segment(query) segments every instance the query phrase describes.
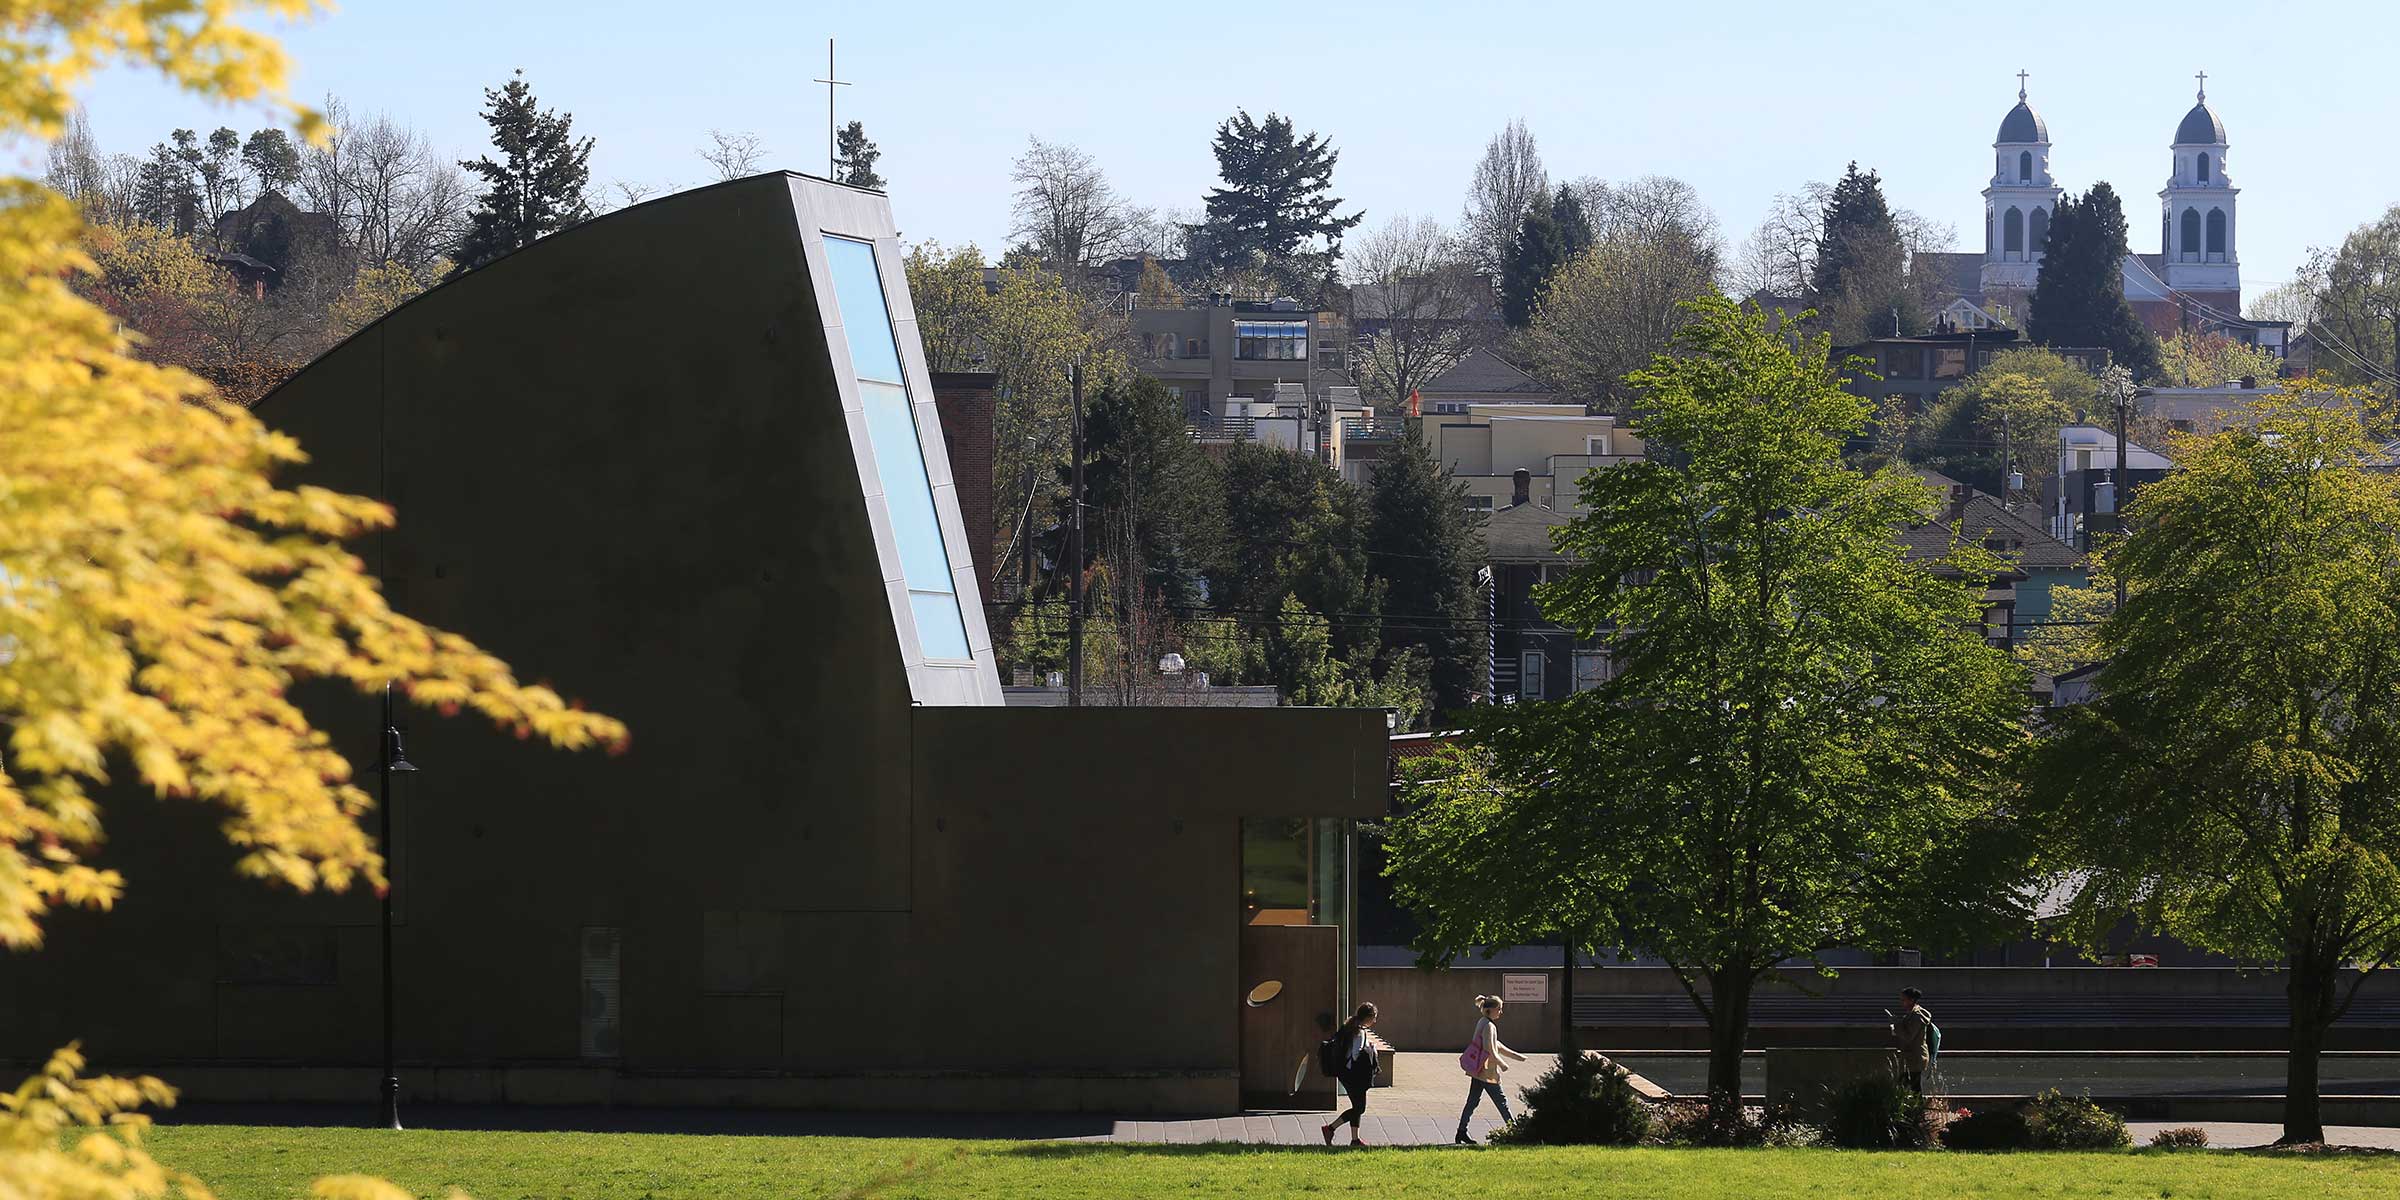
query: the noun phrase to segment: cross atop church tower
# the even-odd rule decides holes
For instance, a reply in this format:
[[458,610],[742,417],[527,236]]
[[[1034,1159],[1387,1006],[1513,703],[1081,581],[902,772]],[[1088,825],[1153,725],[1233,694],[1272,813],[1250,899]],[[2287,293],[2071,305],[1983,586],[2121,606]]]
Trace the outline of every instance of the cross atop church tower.
[[2196,99],[2200,102],[2205,102],[2205,86],[2206,72],[2203,70],[2196,73],[2199,86]]
[[2020,82],[2020,86],[2019,97],[2021,102],[2027,98],[2027,94],[2025,82],[2029,73],[2022,69],[2016,74]]

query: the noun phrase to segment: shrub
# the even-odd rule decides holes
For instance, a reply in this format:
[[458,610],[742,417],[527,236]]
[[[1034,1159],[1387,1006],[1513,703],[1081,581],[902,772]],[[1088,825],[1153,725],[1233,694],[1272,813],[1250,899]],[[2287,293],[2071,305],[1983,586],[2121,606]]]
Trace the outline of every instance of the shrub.
[[1915,1148],[1925,1145],[1925,1100],[1901,1081],[1887,1075],[1876,1075],[1850,1081],[1834,1089],[1824,1109],[1824,1132],[1826,1140],[1842,1148],[1867,1149]]
[[2131,1145],[2130,1135],[2122,1117],[2097,1105],[2086,1094],[2067,1096],[2052,1088],[2042,1093],[2027,1104],[2023,1110],[2035,1148],[2057,1150],[2084,1150],[2120,1148]]
[[2209,1135],[2203,1127],[2181,1127],[2161,1130],[2154,1134],[2150,1142],[2151,1147],[2162,1149],[2205,1148],[2209,1143]]
[[1525,1112],[1491,1139],[1502,1144],[1539,1145],[1597,1144],[1602,1145],[1633,1145],[1643,1140],[1653,1126],[1651,1109],[1633,1089],[1628,1072],[1596,1054],[1565,1056],[1524,1092]]
[[1969,1114],[1952,1121],[1941,1133],[1941,1143],[1948,1149],[1963,1151],[2001,1151],[2027,1149],[2033,1144],[2032,1132],[2024,1115],[2015,1109],[2001,1109]]
[[1713,1117],[1705,1099],[1679,1098],[1661,1101],[1652,1106],[1654,1118],[1646,1144],[1667,1147],[1763,1147],[1784,1148],[1817,1145],[1820,1131],[1797,1119],[1787,1107],[1743,1108],[1728,1122]]

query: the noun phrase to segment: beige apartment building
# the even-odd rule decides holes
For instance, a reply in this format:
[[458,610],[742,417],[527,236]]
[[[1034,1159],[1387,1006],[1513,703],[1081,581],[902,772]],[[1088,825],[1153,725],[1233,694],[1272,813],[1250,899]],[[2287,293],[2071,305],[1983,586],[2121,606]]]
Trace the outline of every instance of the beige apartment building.
[[1480,403],[1466,405],[1463,412],[1424,416],[1424,434],[1437,459],[1467,487],[1469,506],[1489,513],[1528,503],[1568,512],[1579,507],[1577,491],[1582,475],[1593,468],[1642,459],[1645,444],[1613,416],[1588,415],[1580,404]]

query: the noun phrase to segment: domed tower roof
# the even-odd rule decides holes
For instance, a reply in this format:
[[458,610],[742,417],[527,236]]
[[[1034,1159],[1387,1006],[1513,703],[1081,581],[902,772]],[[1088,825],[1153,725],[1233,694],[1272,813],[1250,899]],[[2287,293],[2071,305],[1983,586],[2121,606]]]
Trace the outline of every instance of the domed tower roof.
[[2224,124],[2202,98],[2182,119],[2175,134],[2175,145],[2205,145],[2224,144],[2228,142]]
[[1999,128],[1996,144],[2033,144],[2049,142],[2046,124],[2020,94],[2019,102],[2005,117]]

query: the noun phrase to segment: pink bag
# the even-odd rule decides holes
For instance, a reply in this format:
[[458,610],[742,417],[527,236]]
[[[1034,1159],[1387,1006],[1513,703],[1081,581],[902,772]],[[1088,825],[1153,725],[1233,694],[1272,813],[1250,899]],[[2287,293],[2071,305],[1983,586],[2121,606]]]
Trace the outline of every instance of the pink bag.
[[1481,1037],[1476,1037],[1459,1057],[1459,1064],[1463,1072],[1471,1076],[1479,1077],[1482,1068],[1485,1064],[1485,1049]]

